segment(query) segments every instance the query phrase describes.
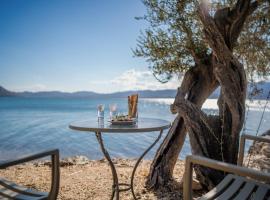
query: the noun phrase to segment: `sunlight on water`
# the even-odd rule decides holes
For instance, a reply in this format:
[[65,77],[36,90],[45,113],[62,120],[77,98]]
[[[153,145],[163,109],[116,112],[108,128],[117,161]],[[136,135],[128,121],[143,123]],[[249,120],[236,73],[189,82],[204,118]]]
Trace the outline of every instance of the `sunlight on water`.
[[[262,111],[262,110],[266,103],[266,100],[252,100],[254,101],[247,100],[246,103],[249,107],[250,110]],[[157,99],[151,98],[144,98],[143,101],[151,103],[161,104],[170,105],[174,102],[174,99],[172,98],[155,98]],[[205,109],[218,109],[217,100],[218,99],[207,99],[203,105],[202,108]],[[269,105],[266,109],[266,111],[270,111],[270,107]]]

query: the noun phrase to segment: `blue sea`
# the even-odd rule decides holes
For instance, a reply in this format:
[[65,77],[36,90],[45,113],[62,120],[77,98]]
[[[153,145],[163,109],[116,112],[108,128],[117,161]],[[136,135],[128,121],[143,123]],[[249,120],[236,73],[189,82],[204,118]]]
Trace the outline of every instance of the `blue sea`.
[[[118,107],[118,112],[126,113],[127,109],[127,99],[122,98],[102,99],[55,98],[30,98],[2,97],[0,100],[0,161],[8,159],[14,159],[52,148],[59,148],[61,153],[62,158],[78,155],[84,155],[91,159],[100,159],[103,157],[99,146],[93,133],[70,130],[68,126],[71,122],[79,120],[94,119],[97,117],[97,104],[105,104],[105,117],[109,116],[109,103],[116,103]],[[137,158],[154,140],[158,135],[157,131],[152,133],[143,133],[125,134],[121,133],[109,134],[103,134],[105,144],[112,157],[131,158]],[[259,125],[263,109],[267,101],[255,101],[253,102],[248,102],[249,107],[247,113],[246,132],[253,134],[261,133],[270,128],[270,104],[266,109],[260,128]],[[174,99],[158,99],[140,99],[139,104],[139,117],[161,118],[172,122],[175,116],[170,113],[169,107]],[[217,113],[217,109],[216,100],[207,100],[203,107],[205,112],[210,113]],[[188,137],[180,155],[182,159],[190,152]],[[163,137],[155,147],[145,158],[149,159],[153,158],[156,150],[167,132],[167,130],[163,133]]]

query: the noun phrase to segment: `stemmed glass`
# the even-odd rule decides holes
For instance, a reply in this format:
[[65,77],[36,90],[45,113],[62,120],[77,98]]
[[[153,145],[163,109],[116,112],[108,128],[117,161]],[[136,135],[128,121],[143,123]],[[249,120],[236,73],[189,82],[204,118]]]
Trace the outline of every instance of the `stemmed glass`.
[[114,103],[109,105],[110,113],[110,120],[113,120],[116,115],[117,108],[117,104]]
[[97,114],[98,116],[98,120],[104,120],[104,110],[105,106],[103,104],[99,104],[97,107],[97,112],[98,110]]

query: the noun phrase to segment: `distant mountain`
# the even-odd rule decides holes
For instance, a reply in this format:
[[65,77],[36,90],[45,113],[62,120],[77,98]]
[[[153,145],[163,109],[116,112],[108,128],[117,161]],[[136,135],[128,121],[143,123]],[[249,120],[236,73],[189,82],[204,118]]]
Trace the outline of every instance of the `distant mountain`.
[[[270,82],[260,82],[256,84],[257,88],[260,92],[254,99],[267,99],[267,96],[269,99],[268,95],[269,97],[270,87]],[[249,85],[249,91],[253,90],[252,89],[251,85],[250,87]]]
[[123,98],[121,97],[126,97],[131,94],[138,93],[140,98],[174,98],[176,94],[177,91],[176,90],[168,89],[166,90],[147,90],[133,91],[117,92],[109,94],[103,94],[104,96],[108,97],[117,98],[115,97]]
[[16,93],[9,91],[4,88],[0,86],[0,97],[7,97],[12,96],[16,96]]
[[126,97],[131,94],[136,93],[138,93],[141,98],[171,98],[175,97],[176,93],[176,90],[158,90],[154,91],[150,90],[145,90],[143,91],[131,91],[119,92],[107,94],[98,93],[85,91],[69,93],[65,92],[54,91],[44,92],[26,92],[18,93],[17,92],[18,96],[25,97],[29,97],[50,98],[61,97],[66,98],[97,98],[102,97],[115,98],[119,98]]
[[[270,91],[270,82],[258,82],[256,85],[257,92],[258,91],[260,92],[255,96],[251,98],[253,99],[259,99],[264,100],[262,99],[267,99],[268,96]],[[217,88],[210,96],[209,98],[212,99],[217,99],[219,97],[220,89],[221,88]],[[250,94],[254,89],[250,83],[248,86],[247,93]],[[248,98],[249,98],[248,94],[247,97]]]
[[26,97],[47,98],[55,98],[59,97],[64,98],[98,98],[102,97],[107,98],[105,97],[112,98],[122,98],[134,93],[138,93],[141,98],[174,98],[176,94],[176,90],[151,90],[131,91],[118,92],[107,94],[97,93],[93,92],[85,91],[74,92],[72,93],[56,91],[36,92],[11,92],[7,90],[2,87],[0,87],[0,97],[11,96],[22,97]]
[[[140,98],[174,98],[176,94],[176,90],[169,89],[165,90],[148,90],[130,91],[118,92],[107,94],[98,93],[86,91],[82,91],[70,93],[66,92],[55,91],[41,92],[12,92],[0,86],[0,97],[25,97],[48,98],[55,98],[59,97],[64,98],[102,98],[100,97],[107,98],[122,98],[126,97],[131,94],[135,93],[139,93]],[[262,82],[257,84],[257,89],[263,91],[258,95],[253,98],[255,99],[266,99],[270,90],[270,82]],[[218,98],[220,92],[220,88],[217,88],[209,98],[214,99]],[[252,89],[252,88],[249,84],[248,89],[249,93]]]
[[54,98],[58,97],[69,98],[76,97],[80,98],[87,97],[98,97],[99,95],[98,93],[90,92],[76,92],[72,93],[56,91],[50,91],[46,92],[23,92],[17,93],[18,96],[23,97],[30,97],[47,98]]

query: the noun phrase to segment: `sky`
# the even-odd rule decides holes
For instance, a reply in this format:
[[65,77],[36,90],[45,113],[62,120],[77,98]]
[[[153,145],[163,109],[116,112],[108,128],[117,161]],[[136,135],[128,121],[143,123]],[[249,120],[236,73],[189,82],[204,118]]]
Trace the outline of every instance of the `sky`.
[[159,83],[148,69],[148,64],[144,59],[133,56],[132,49],[136,48],[137,39],[140,34],[148,25],[145,21],[135,19],[135,17],[142,16],[147,12],[141,0],[23,0],[0,0],[0,85],[12,91],[46,91],[59,90],[68,92],[79,91],[92,91],[104,93],[127,90],[150,89],[175,89],[179,84],[176,78],[166,84]]

